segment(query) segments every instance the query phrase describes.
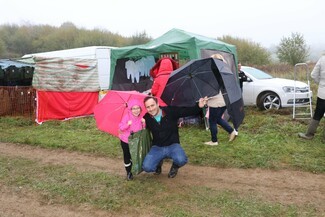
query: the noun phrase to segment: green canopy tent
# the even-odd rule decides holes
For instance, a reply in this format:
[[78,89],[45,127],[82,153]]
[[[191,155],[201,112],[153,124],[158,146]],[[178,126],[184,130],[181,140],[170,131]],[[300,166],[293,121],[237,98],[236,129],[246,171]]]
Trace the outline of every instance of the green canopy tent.
[[[119,48],[115,48],[111,50],[111,68],[110,89],[119,90],[137,90],[141,92],[150,89],[152,84],[148,71],[153,66],[154,62],[151,61],[147,62],[145,58],[151,58],[155,61],[162,57],[168,56],[178,61],[181,66],[190,60],[209,57],[213,54],[219,53],[223,55],[227,62],[231,67],[232,71],[237,72],[237,60],[236,47],[234,46],[215,39],[188,32],[178,29],[172,29],[156,39],[142,45],[131,46]],[[141,72],[141,66],[129,67],[129,63],[137,65],[141,65],[145,64],[148,67]]]

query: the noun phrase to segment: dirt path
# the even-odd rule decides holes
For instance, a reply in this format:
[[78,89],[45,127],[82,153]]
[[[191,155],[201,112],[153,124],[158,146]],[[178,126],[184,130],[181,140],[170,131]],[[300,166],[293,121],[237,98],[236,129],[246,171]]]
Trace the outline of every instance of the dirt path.
[[[163,173],[159,178],[167,184],[178,185],[193,185],[204,186],[215,189],[222,190],[226,189],[246,193],[250,192],[260,196],[266,200],[279,202],[285,204],[295,204],[300,205],[309,203],[315,205],[317,208],[325,213],[325,174],[314,174],[306,172],[282,170],[280,171],[274,171],[258,169],[225,169],[210,167],[203,167],[188,165],[180,169],[179,173],[175,179],[168,179],[166,174],[170,166],[170,163],[165,163],[163,169]],[[12,157],[20,157],[38,161],[42,164],[72,165],[79,170],[84,171],[102,171],[123,176],[125,172],[121,167],[121,160],[100,157],[61,150],[50,150],[23,145],[19,145],[4,143],[0,143],[0,155]],[[73,208],[65,206],[46,204],[42,204],[37,195],[34,195],[29,192],[23,192],[23,197],[4,186],[0,186],[0,216],[40,216],[44,217],[49,216],[114,216],[114,214],[103,211],[93,210],[87,207]],[[142,173],[140,176],[146,176],[151,174]]]

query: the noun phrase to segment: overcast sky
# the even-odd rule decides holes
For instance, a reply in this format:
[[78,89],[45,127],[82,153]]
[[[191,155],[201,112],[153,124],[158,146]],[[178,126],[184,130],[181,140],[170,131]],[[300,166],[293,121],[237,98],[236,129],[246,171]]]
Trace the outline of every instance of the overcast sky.
[[106,30],[126,36],[131,36],[138,32],[146,32],[149,36],[156,38],[173,28],[178,28],[190,32],[214,38],[226,35],[252,40],[267,48],[278,44],[283,37],[290,37],[292,32],[297,32],[303,35],[308,45],[320,45],[325,46],[325,0],[228,0],[224,1],[216,0],[194,0],[190,1],[172,0],[157,1],[153,0],[81,0],[77,1],[61,0],[29,0],[25,1],[17,0],[1,0],[0,24],[47,24],[58,27],[63,23],[68,21],[73,23],[80,28],[92,29],[97,28]]

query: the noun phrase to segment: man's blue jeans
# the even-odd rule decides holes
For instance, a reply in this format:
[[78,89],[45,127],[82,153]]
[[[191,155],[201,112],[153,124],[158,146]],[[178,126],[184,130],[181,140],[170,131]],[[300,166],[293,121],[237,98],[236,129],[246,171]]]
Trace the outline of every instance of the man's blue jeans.
[[175,143],[169,146],[160,147],[155,145],[151,147],[150,151],[149,152],[146,156],[143,162],[142,167],[145,172],[155,172],[156,169],[159,163],[164,159],[169,158],[173,160],[173,163],[180,167],[184,166],[187,162],[188,160],[186,155],[183,149],[180,144]]

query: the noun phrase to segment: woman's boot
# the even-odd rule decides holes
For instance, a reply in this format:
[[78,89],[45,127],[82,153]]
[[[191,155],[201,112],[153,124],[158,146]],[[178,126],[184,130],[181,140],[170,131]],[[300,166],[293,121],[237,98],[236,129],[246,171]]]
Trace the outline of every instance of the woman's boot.
[[127,166],[125,166],[126,171],[127,173],[127,177],[126,178],[128,181],[133,180],[134,176],[133,178],[133,175],[131,171],[132,169],[132,162]]
[[309,125],[306,133],[300,133],[297,135],[301,138],[310,140],[313,139],[315,133],[319,124],[319,121],[312,119],[311,120],[311,121]]

